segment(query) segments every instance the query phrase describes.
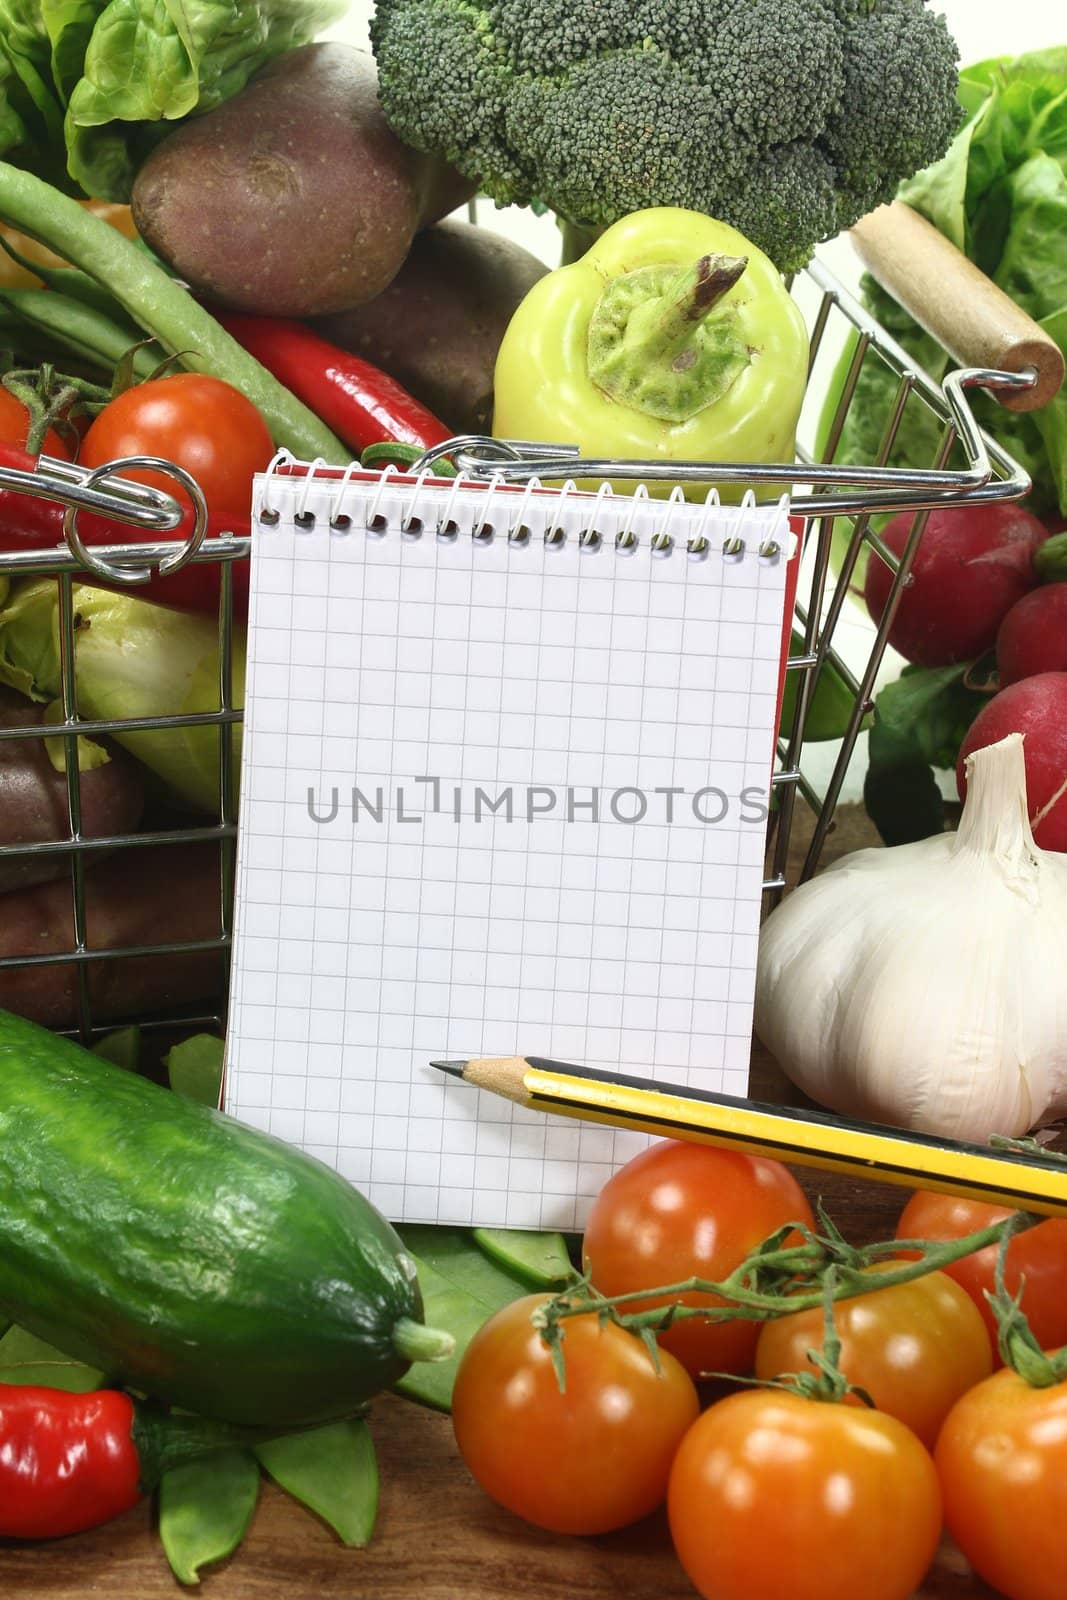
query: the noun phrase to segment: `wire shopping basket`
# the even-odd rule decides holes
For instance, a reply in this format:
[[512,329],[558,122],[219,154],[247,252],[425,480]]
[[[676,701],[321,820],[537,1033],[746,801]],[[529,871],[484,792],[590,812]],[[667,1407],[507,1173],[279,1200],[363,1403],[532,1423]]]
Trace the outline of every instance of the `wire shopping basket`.
[[[58,584],[60,694],[47,722],[0,724],[0,763],[13,741],[57,739],[65,757],[65,823],[52,838],[0,843],[0,888],[5,866],[31,863],[35,877],[53,881],[0,895],[0,1004],[88,1040],[133,1019],[158,1032],[224,1025],[237,834],[237,746],[241,713],[235,682],[234,570],[249,555],[249,538],[223,534],[207,538],[204,499],[186,474],[167,463],[132,457],[92,471],[43,457],[32,475],[0,468],[0,487],[63,503],[65,546],[0,554],[0,581],[52,577]],[[803,525],[805,549],[794,621],[802,642],[787,664],[798,683],[788,720],[779,732],[765,887],[772,901],[787,887],[786,866],[798,794],[814,812],[814,831],[799,877],[814,873],[871,697],[898,599],[928,514],[936,506],[1018,499],[1031,487],[1023,469],[975,423],[968,392],[980,387],[1023,409],[1048,399],[1062,377],[1061,353],[1020,312],[969,281],[963,297],[949,286],[962,258],[931,229],[900,254],[900,231],[884,227],[875,216],[860,248],[900,299],[940,299],[945,325],[956,322],[946,346],[966,363],[936,385],[817,258],[791,285],[810,332],[809,382],[796,461],[778,465],[595,461],[558,448],[476,438],[455,439],[424,456],[416,472],[446,453],[466,479],[493,476],[504,482],[601,477],[749,485],[792,496],[791,512]],[[147,578],[205,562],[218,567],[217,697],[213,708],[166,716],[88,716],[78,707],[79,584],[136,589]],[[210,814],[188,815],[151,807],[139,831],[100,833],[88,827],[78,739],[176,734],[191,727],[217,730],[218,800]],[[875,461],[861,466],[836,466],[834,457],[866,363],[881,362],[896,378],[895,395]],[[849,668],[836,645],[857,560],[864,547],[894,572],[889,600],[859,670]],[[828,780],[819,786],[805,771],[805,735],[813,692],[828,666],[847,684],[852,707]],[[193,926],[175,931],[173,894],[156,890],[135,863],[195,847],[209,871],[183,890],[194,914]],[[933,461],[888,466],[901,426],[918,409],[936,418],[940,442]],[[184,512],[172,495],[123,478],[123,472],[146,466],[168,473],[192,496],[197,515],[188,538],[174,540]],[[137,543],[87,547],[77,521],[87,510],[136,527]],[[145,903],[136,918],[111,914],[105,886],[124,859]],[[898,561],[879,538],[871,518],[901,510],[915,513],[909,540]],[[843,385],[816,446],[818,402],[845,341],[851,350]],[[835,573],[831,558],[835,527],[850,530]]]

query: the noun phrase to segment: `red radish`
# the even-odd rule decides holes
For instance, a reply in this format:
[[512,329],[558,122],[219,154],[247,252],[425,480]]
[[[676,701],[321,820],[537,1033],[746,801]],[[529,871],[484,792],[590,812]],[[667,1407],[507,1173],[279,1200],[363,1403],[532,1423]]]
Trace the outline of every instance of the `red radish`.
[[[908,662],[929,667],[949,665],[977,657],[993,646],[1001,620],[1015,602],[1036,585],[1032,554],[1049,534],[1045,525],[1017,504],[995,503],[987,505],[934,509],[928,517],[911,570],[912,583],[904,589],[888,641]],[[888,598],[893,575],[881,560],[872,556],[866,568],[865,597],[872,620],[879,621]],[[896,556],[902,554],[911,529],[914,514],[904,513],[891,518],[881,536]]]
[[1067,581],[1038,587],[1016,602],[1003,620],[997,635],[996,652],[999,681],[1002,688],[1019,681],[1044,673],[1067,673]]
[[963,743],[957,767],[957,785],[961,800],[967,792],[963,761],[972,751],[998,742],[1014,731],[1023,734],[1028,810],[1035,841],[1042,849],[1067,852],[1067,672],[1046,672],[1001,689],[979,712]]

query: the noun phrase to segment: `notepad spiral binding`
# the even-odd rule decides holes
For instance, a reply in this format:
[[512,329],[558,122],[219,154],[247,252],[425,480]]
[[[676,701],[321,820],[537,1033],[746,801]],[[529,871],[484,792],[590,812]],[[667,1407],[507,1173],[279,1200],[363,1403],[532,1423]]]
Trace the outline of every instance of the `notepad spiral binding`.
[[[738,506],[723,507],[718,489],[713,487],[695,506],[677,486],[666,500],[654,500],[643,482],[629,495],[619,495],[606,480],[595,493],[580,490],[574,478],[567,478],[560,489],[550,489],[533,475],[521,486],[508,484],[498,471],[479,478],[459,472],[451,481],[438,477],[430,466],[407,474],[391,463],[380,472],[367,472],[354,462],[339,475],[320,458],[311,463],[298,462],[288,451],[279,451],[271,461],[257,495],[255,518],[266,527],[276,526],[282,518],[274,487],[281,482],[299,482],[292,521],[300,531],[311,532],[324,516],[331,533],[341,535],[359,530],[372,537],[398,526],[401,537],[418,538],[429,532],[444,543],[465,535],[483,546],[501,536],[514,546],[528,545],[539,533],[549,547],[563,547],[571,537],[563,521],[569,506],[589,506],[589,518],[573,537],[582,553],[611,549],[622,557],[646,548],[651,556],[662,560],[683,545],[671,530],[682,511],[698,511],[695,530],[683,541],[686,555],[694,561],[705,560],[719,543],[721,558],[728,563],[742,561],[750,549],[744,526],[758,512],[755,494],[747,490]],[[753,549],[761,563],[776,563],[784,552],[781,539],[764,537]],[[715,537],[715,521],[726,511],[734,531],[719,541]],[[323,513],[312,506],[313,491],[328,486],[331,491]],[[789,498],[784,494],[777,503],[779,520],[785,517]]]

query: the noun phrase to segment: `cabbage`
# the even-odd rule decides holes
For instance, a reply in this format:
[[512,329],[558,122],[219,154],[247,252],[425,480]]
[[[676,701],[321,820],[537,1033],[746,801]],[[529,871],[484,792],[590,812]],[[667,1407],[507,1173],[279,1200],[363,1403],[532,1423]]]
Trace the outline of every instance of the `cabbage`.
[[[74,585],[76,698],[79,715],[93,719],[132,719],[220,710],[218,626],[212,619],[165,608],[131,595],[78,584]],[[37,700],[51,702],[61,698],[62,682],[59,642],[59,587],[53,578],[17,583],[0,613],[0,681]],[[220,737],[217,725],[158,730],[115,731],[111,736],[161,779],[175,799],[196,810],[219,813]],[[245,646],[243,629],[233,629],[233,695],[236,706],[243,705]],[[241,730],[239,724],[231,729],[235,786],[239,770]]]

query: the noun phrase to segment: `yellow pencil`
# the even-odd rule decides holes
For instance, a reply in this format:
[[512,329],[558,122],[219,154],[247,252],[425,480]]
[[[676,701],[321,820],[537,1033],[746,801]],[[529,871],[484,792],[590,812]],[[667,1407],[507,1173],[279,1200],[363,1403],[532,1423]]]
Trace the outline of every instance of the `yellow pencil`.
[[1004,1152],[883,1126],[839,1118],[827,1112],[767,1105],[749,1100],[529,1057],[431,1062],[437,1069],[532,1109],[770,1157],[784,1161],[913,1188],[924,1188],[1047,1215],[1067,1214],[1067,1165],[1050,1157]]

